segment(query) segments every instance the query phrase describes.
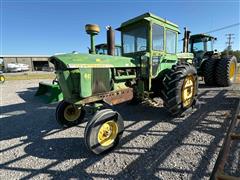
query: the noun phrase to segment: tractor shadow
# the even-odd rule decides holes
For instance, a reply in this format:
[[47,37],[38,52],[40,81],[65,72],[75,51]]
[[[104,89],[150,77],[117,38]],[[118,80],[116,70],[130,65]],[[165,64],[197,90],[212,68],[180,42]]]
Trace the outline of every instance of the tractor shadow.
[[[199,161],[194,170],[190,171],[185,170],[194,179],[200,179],[205,177],[209,177],[209,162],[217,149],[224,136],[224,134],[229,124],[229,118],[226,118],[222,123],[218,123],[209,119],[209,116],[214,116],[214,118],[220,118],[225,115],[214,115],[214,112],[229,109],[229,107],[234,107],[239,102],[238,98],[227,97],[225,96],[226,90],[215,94],[217,95],[212,99],[201,98],[201,96],[205,96],[210,92],[206,90],[200,97],[200,101],[204,101],[205,104],[201,106],[201,111],[197,111],[187,117],[181,122],[176,118],[169,118],[168,113],[162,108],[147,108],[144,106],[131,107],[131,112],[127,111],[127,107],[123,105],[115,107],[123,116],[126,121],[134,122],[125,128],[127,129],[145,119],[151,119],[150,122],[136,131],[131,133],[123,138],[119,146],[111,153],[105,155],[97,156],[93,155],[88,157],[87,160],[80,163],[62,174],[56,173],[52,178],[58,178],[63,175],[66,178],[77,178],[81,175],[86,174],[85,168],[86,169],[97,163],[102,163],[103,159],[107,158],[114,154],[138,155],[138,158],[128,163],[126,167],[115,175],[110,175],[98,173],[87,173],[89,177],[102,178],[125,179],[145,179],[143,178],[157,179],[156,174],[160,171],[165,172],[163,171],[173,172],[181,174],[184,174],[184,170],[174,167],[164,168],[159,167],[176,149],[183,146],[182,142],[189,136],[192,131],[196,131],[203,132],[214,137],[208,146],[200,143],[192,144],[190,146],[205,146],[206,150]],[[143,153],[139,153],[141,149],[137,152],[135,151],[131,151],[131,148],[123,148],[127,144],[133,139],[147,132],[158,123],[163,123],[166,122],[176,125],[176,128],[169,132],[160,140],[149,148]],[[216,106],[208,107],[209,102],[216,104],[222,102],[222,106]],[[104,164],[106,169],[111,169],[112,164],[108,166]],[[216,128],[208,127],[210,124],[215,125],[217,124]],[[230,114],[234,113],[235,109],[231,109]],[[80,172],[77,176],[76,172]],[[126,149],[129,151],[124,151]]]
[[[213,155],[224,135],[223,133],[226,129],[229,123],[227,118],[221,123],[219,128],[209,128],[205,125],[216,123],[208,119],[209,113],[229,109],[235,106],[239,98],[229,97],[226,96],[227,90],[220,91],[208,90],[199,95],[199,99],[202,104],[199,109],[188,116],[182,121],[177,118],[170,117],[167,111],[162,107],[148,107],[145,105],[131,105],[123,104],[113,107],[124,117],[127,135],[123,136],[119,146],[110,153],[98,156],[89,152],[86,148],[83,137],[58,137],[46,139],[43,137],[64,131],[56,122],[54,117],[56,104],[52,104],[48,105],[44,104],[34,97],[35,89],[27,89],[29,90],[17,93],[26,102],[2,107],[3,118],[0,123],[0,141],[5,140],[9,140],[26,136],[26,139],[21,140],[22,144],[27,144],[24,151],[27,157],[35,157],[54,161],[47,166],[39,169],[35,167],[28,169],[29,174],[23,178],[28,179],[43,173],[49,174],[51,178],[58,178],[62,179],[75,178],[87,179],[98,178],[126,179],[147,178],[156,179],[156,173],[160,171],[168,171],[181,173],[181,169],[175,167],[163,168],[158,167],[178,148],[181,147],[184,139],[187,138],[192,131],[200,131],[215,137],[208,147],[194,171],[188,172],[196,179],[200,179],[207,175],[208,171],[208,167],[210,159],[206,158]],[[147,133],[155,126],[160,123],[169,123],[176,126],[173,130],[169,131],[158,141],[150,147],[145,149],[144,153],[138,153],[142,150],[136,147],[137,152],[132,150],[131,147],[123,147],[128,143],[139,136]],[[92,173],[87,171],[87,169],[100,163],[106,169],[112,169],[113,166],[117,166],[118,162],[107,164],[108,158],[114,158],[114,154],[138,155],[137,158],[127,163],[125,167],[120,171],[114,174]],[[53,170],[51,168],[70,159],[74,160],[81,159],[81,162],[73,165],[73,167],[63,171],[61,169]],[[21,161],[21,156],[15,160],[0,165],[1,169],[7,169],[9,164],[17,161]],[[133,132],[131,130],[143,120],[149,121]],[[13,170],[18,172],[26,171],[19,166]],[[13,146],[8,148],[0,150],[0,152],[8,151],[17,146]],[[86,126],[86,122],[76,127],[82,129]],[[205,98],[209,94],[216,94],[211,98]],[[221,106],[209,106],[209,104],[221,104]],[[193,146],[199,146],[199,144],[193,144]],[[220,116],[216,115],[216,118],[221,118]],[[233,108],[230,113],[234,113]]]
[[27,154],[35,157],[47,159],[55,159],[59,161],[63,161],[68,159],[72,159],[87,158],[91,155],[85,146],[83,138],[77,138],[71,137],[73,138],[64,138],[44,139],[39,139],[37,142],[35,141],[26,147],[24,150]]
[[[67,178],[91,177],[104,178],[114,178],[119,179],[132,177],[133,178],[147,178],[156,179],[155,173],[159,171],[168,171],[181,173],[181,170],[176,168],[169,169],[159,168],[158,166],[168,158],[174,150],[182,146],[182,141],[189,136],[192,131],[200,131],[215,137],[205,152],[195,170],[188,173],[192,175],[193,179],[200,179],[206,176],[209,176],[208,170],[209,161],[218,147],[218,145],[224,136],[223,132],[225,131],[229,123],[228,118],[221,124],[220,128],[208,128],[206,125],[217,123],[207,119],[209,112],[214,112],[229,109],[229,106],[237,105],[238,99],[234,98],[226,98],[225,94],[226,90],[215,94],[217,95],[212,99],[201,98],[214,92],[206,91],[200,95],[200,102],[203,101],[207,104],[201,106],[201,112],[197,111],[184,119],[186,120],[179,122],[178,118],[171,118],[164,108],[147,107],[144,105],[139,105],[135,106],[123,104],[115,107],[115,109],[124,117],[125,121],[129,121],[133,122],[126,126],[126,130],[127,130],[141,121],[145,119],[151,120],[150,122],[136,131],[124,136],[119,145],[112,153],[97,156],[90,153],[86,150],[83,139],[75,139],[67,138],[67,140],[63,139],[54,139],[41,141],[26,147],[25,152],[32,156],[34,156],[49,159],[56,159],[60,162],[70,158],[85,158],[87,159],[67,171],[63,172],[57,172],[51,176],[54,178],[58,178],[62,177]],[[142,154],[135,160],[128,164],[122,171],[115,175],[92,174],[86,173],[86,169],[95,164],[102,162],[102,160],[115,153],[118,154],[140,154],[129,151],[121,151],[128,142],[142,134],[144,134],[157,124],[167,122],[176,125],[176,128],[171,131],[155,144]],[[219,103],[219,98],[223,103],[222,109],[218,106],[208,107],[209,102]],[[54,153],[45,154],[45,156],[41,155],[49,149],[49,147],[52,147]],[[34,150],[42,147],[41,152]],[[217,114],[215,118],[221,118]],[[199,146],[199,144],[193,144],[193,146]],[[63,152],[64,150],[64,155],[59,155]],[[105,163],[106,168],[112,168],[108,167]]]
[[206,85],[204,81],[199,81],[199,89],[202,89],[207,90],[205,89],[210,90],[228,90],[232,89],[232,88],[234,85],[228,87],[224,87],[216,85],[211,86],[207,85]]
[[[54,159],[61,160],[81,158],[91,158],[91,156],[94,160],[97,156],[89,152],[85,145],[84,139],[82,137],[76,138],[69,138],[65,137],[63,138],[45,139],[41,139],[41,135],[36,141],[34,141],[24,149],[26,153],[32,156],[48,159]],[[125,126],[125,128],[129,128],[143,119],[151,119],[152,122],[157,123],[167,121],[169,121],[168,112],[163,108],[146,107],[146,105],[136,105],[120,104],[122,105],[114,106],[114,110],[118,111],[123,117],[125,121],[129,121],[134,122]],[[137,134],[124,138],[121,142],[121,144],[125,144],[137,135],[147,131],[149,127],[143,127]],[[93,115],[88,115],[83,124],[77,126],[82,129],[86,127],[86,123]],[[159,119],[159,114],[161,114],[162,120]],[[131,112],[129,114],[129,108],[131,108]],[[53,124],[57,123],[54,120]],[[142,113],[144,110],[144,114]]]
[[[122,104],[114,107],[123,117],[126,122],[125,127],[126,129],[130,128],[140,122],[144,119],[151,119],[151,122],[134,133],[130,133],[130,135],[124,136],[119,145],[112,151],[108,153],[100,155],[96,155],[92,153],[86,148],[84,140],[82,137],[69,137],[59,138],[43,139],[40,137],[36,140],[32,142],[24,148],[25,153],[30,156],[41,158],[48,160],[55,160],[55,163],[52,163],[53,166],[61,163],[67,160],[72,159],[82,159],[82,162],[78,164],[72,168],[66,171],[56,171],[52,172],[48,169],[33,171],[27,176],[23,179],[28,179],[42,173],[42,172],[51,174],[51,177],[54,179],[62,178],[66,179],[71,178],[92,179],[92,175],[86,172],[87,168],[95,165],[104,163],[106,168],[113,168],[106,162],[102,162],[104,158],[108,158],[114,154],[126,154],[123,152],[117,152],[121,147],[136,137],[144,133],[148,132],[149,128],[153,127],[155,124],[166,121],[171,121],[172,118],[169,119],[169,115],[164,108],[145,107],[147,105],[135,105]],[[111,178],[112,176],[100,174],[99,178],[100,177],[107,178]],[[86,123],[77,126],[82,129],[86,126]]]
[[200,89],[205,89],[203,88],[211,89],[215,89],[220,87],[215,86],[211,86],[207,85],[204,83],[200,83],[199,86]]
[[17,92],[18,96],[26,102],[3,106],[1,108],[1,118],[0,127],[1,131],[0,132],[1,136],[0,137],[0,141],[5,140],[26,136],[28,140],[35,139],[43,136],[47,133],[53,130],[59,129],[61,127],[56,123],[52,123],[55,118],[54,116],[56,104],[45,104],[35,97],[36,88],[30,88],[25,91]]

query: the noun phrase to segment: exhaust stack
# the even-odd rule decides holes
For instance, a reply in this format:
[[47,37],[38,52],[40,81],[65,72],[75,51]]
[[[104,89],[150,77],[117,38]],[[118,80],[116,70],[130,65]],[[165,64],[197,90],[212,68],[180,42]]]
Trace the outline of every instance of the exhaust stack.
[[187,53],[189,48],[188,49],[189,45],[190,35],[191,32],[187,30],[186,26],[184,29],[183,47],[183,52],[186,53]]
[[85,25],[85,27],[86,33],[90,35],[91,46],[90,53],[92,54],[96,54],[95,45],[94,37],[96,34],[97,36],[100,31],[100,29],[98,25],[94,24],[89,24]]
[[110,55],[114,56],[115,54],[115,33],[111,26],[108,26],[106,27],[107,31],[107,51],[108,55]]

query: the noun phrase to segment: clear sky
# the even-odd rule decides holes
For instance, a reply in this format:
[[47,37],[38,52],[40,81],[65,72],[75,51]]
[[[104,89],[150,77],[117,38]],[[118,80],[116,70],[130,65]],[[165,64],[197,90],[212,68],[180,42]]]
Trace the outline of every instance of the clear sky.
[[[183,28],[186,26],[191,30],[192,34],[206,32],[240,22],[240,1],[223,0],[213,1],[200,0],[196,1],[184,0],[166,1],[158,0],[120,0],[116,1],[104,0],[64,0],[48,0],[1,0],[1,20],[0,27],[1,31],[0,42],[1,40],[0,54],[7,55],[51,55],[57,53],[77,51],[83,52],[87,52],[87,47],[89,47],[89,37],[86,35],[84,27],[86,23],[97,23],[101,28],[101,32],[96,38],[96,43],[106,42],[106,32],[105,28],[108,24],[115,28],[119,27],[122,22],[146,12],[151,12],[161,17],[178,24],[183,32]],[[226,46],[226,33],[234,33],[235,37],[233,47],[234,50],[240,50],[240,38],[239,40],[240,29],[239,25],[235,27],[213,33],[211,34],[219,39],[215,44],[215,48],[222,51]],[[116,32],[116,43],[120,43],[120,34]],[[182,50],[182,42],[179,42],[179,50]],[[180,36],[182,39],[182,33]]]

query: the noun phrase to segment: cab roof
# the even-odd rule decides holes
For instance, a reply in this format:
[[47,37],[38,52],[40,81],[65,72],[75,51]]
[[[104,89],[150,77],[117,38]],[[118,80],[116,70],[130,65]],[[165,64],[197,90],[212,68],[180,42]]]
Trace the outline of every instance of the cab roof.
[[124,22],[123,22],[119,28],[116,29],[120,31],[123,29],[123,28],[133,24],[137,23],[142,20],[151,21],[159,21],[159,22],[167,24],[169,26],[178,32],[181,32],[179,31],[179,27],[178,25],[171,22],[167,20],[155,15],[151,13],[147,12],[148,13],[145,13],[141,15]]
[[215,37],[211,36],[212,35],[201,33],[203,34],[195,34],[190,36],[190,39],[199,39],[207,37],[207,38],[211,39],[215,39]]

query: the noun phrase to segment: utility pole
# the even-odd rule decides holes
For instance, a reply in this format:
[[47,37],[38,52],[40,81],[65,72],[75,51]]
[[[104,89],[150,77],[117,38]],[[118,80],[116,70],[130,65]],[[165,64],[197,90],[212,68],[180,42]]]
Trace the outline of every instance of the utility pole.
[[227,39],[227,43],[226,41],[227,46],[226,51],[227,49],[227,57],[229,55],[229,51],[232,50],[232,46],[233,42],[232,39],[234,39],[234,34],[228,33],[227,35],[226,33]]

